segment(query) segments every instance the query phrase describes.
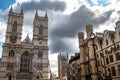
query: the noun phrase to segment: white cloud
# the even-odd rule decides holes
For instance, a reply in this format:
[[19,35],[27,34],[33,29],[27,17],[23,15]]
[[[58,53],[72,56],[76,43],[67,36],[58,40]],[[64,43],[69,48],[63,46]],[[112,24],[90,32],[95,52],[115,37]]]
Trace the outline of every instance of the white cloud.
[[50,52],[49,57],[50,66],[52,73],[56,73],[54,74],[58,75],[57,71],[58,73],[58,54],[60,53],[56,53],[52,54]]
[[73,0],[75,1],[71,0],[63,0],[67,3],[67,7],[64,13],[65,14],[70,14],[75,11],[79,8],[81,4],[78,3],[78,0]]
[[0,22],[0,42],[4,42],[5,41],[5,37],[6,27],[8,25],[4,24],[6,23]]

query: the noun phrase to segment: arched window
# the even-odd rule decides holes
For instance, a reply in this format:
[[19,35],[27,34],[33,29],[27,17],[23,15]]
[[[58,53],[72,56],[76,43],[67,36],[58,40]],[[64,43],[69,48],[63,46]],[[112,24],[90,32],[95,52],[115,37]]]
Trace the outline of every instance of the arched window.
[[7,68],[8,71],[13,71],[13,67],[14,67],[12,63],[8,63]]
[[39,30],[39,35],[43,35],[43,27],[44,26],[40,25]]
[[106,45],[108,45],[108,40],[106,40]]
[[17,32],[17,22],[15,21],[13,25],[12,32]]
[[38,58],[42,58],[43,57],[43,53],[44,52],[40,51],[38,53]]
[[10,58],[11,57],[14,57],[15,54],[13,50],[12,49],[9,53]]
[[28,52],[27,52],[23,53],[23,55],[21,57],[20,70],[20,72],[29,72],[30,61],[30,57]]

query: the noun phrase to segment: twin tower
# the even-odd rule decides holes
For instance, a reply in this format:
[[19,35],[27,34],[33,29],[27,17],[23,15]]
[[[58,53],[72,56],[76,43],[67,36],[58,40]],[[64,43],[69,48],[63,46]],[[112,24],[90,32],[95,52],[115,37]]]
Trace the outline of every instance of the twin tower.
[[11,6],[8,16],[7,29],[6,31],[5,42],[3,45],[3,49],[0,66],[0,80],[37,80],[49,80],[50,78],[50,69],[48,57],[48,49],[49,51],[48,44],[48,22],[47,11],[44,17],[38,16],[37,10],[36,12],[33,23],[33,38],[31,41],[28,35],[26,37],[23,41],[21,41],[22,35],[22,31],[24,15],[23,8],[22,8],[20,13],[14,13]]
[[[6,34],[6,38],[5,42],[8,43],[12,43],[21,44],[21,40],[22,36],[21,38],[22,33],[23,21],[24,17],[23,8],[22,8],[20,13],[14,13],[12,9],[12,6],[11,8],[8,15],[7,30]],[[45,40],[46,41],[47,41],[48,31],[48,20],[47,11],[44,17],[42,17],[38,16],[37,10],[36,12],[33,23],[33,42],[37,42],[36,41],[36,38],[38,40],[39,39],[40,40],[41,38],[41,41],[44,36]],[[35,44],[37,43],[33,43]]]

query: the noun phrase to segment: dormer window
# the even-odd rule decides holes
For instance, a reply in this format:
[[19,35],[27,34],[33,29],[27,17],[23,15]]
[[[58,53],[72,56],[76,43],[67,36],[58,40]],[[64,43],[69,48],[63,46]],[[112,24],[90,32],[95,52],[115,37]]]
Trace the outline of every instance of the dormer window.
[[43,35],[43,27],[44,26],[40,25],[39,30],[39,35]]
[[15,21],[13,25],[12,32],[17,32],[17,22]]

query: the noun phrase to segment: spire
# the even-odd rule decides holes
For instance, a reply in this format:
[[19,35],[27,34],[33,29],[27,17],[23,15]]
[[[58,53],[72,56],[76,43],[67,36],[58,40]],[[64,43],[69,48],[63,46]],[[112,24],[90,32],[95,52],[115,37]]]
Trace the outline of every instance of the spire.
[[10,13],[12,13],[12,5],[9,12]]
[[45,17],[49,17],[47,15],[47,10],[45,16]]
[[35,17],[39,16],[38,15],[38,13],[36,9]]
[[21,12],[23,15],[23,7],[22,5]]

